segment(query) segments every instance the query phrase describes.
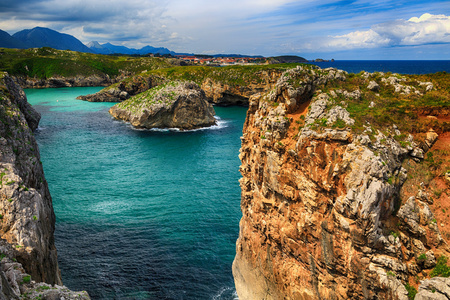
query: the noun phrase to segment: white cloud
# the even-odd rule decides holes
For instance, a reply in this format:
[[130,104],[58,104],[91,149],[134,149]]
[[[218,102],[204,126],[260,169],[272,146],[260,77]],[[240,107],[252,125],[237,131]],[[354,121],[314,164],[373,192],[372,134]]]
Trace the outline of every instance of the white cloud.
[[373,25],[370,30],[362,31],[356,31],[343,35],[333,36],[321,42],[321,47],[328,50],[333,48],[339,50],[365,48],[372,48],[388,46],[416,46],[437,43],[450,43],[450,17],[445,15],[434,15],[426,13],[419,17],[414,17],[407,20],[399,20]]

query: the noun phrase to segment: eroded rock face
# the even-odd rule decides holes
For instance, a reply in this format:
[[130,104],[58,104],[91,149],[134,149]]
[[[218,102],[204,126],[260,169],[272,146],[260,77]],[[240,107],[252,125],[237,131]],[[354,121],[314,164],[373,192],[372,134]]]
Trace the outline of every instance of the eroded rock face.
[[36,128],[40,117],[38,113],[28,104],[24,92],[6,75],[2,74],[0,81],[1,91],[1,99],[0,116],[2,120],[0,124],[0,173],[1,188],[0,193],[1,227],[0,231],[1,237],[16,247],[16,255],[18,260],[31,275],[38,281],[44,281],[52,284],[61,282],[53,233],[55,220],[50,193],[44,176],[37,144],[32,133],[32,128]]
[[134,127],[151,129],[152,128],[177,128],[183,130],[189,130],[198,128],[211,126],[216,124],[214,116],[214,110],[211,104],[207,102],[205,94],[195,83],[185,82],[170,82],[170,83],[158,86],[112,107],[109,112],[114,117],[118,119],[130,122]]
[[161,78],[155,76],[145,77],[147,76],[136,75],[104,89],[94,94],[84,95],[77,97],[77,99],[92,102],[121,102],[126,100],[133,96],[143,92],[149,89],[165,82],[165,80]]
[[86,292],[72,292],[62,285],[54,239],[55,216],[52,205],[52,201],[44,175],[37,143],[32,132],[38,125],[40,114],[34,110],[28,102],[22,89],[5,73],[0,73],[0,225],[0,262],[0,275],[1,279],[0,290],[0,299],[24,299],[24,297],[50,299],[90,299]]
[[244,85],[233,85],[225,84],[219,81],[207,78],[202,82],[201,87],[205,92],[208,99],[213,104],[221,106],[228,106],[233,105],[244,106],[248,105],[250,96],[257,93],[264,93],[269,91],[274,86],[283,72],[279,70],[269,70],[265,71],[261,71],[256,74],[259,79],[258,82],[249,82]]
[[[261,71],[256,74],[257,81],[233,85],[224,83],[219,80],[214,80],[210,78],[203,79],[200,85],[208,100],[215,105],[224,106],[236,105],[241,106],[248,106],[248,101],[250,96],[256,93],[268,92],[275,84],[283,72],[280,70],[272,69],[274,70]],[[149,75],[141,74],[133,76],[100,91],[94,94],[83,96],[79,96],[77,99],[93,102],[122,102],[136,95],[161,84],[167,83],[169,79],[157,76],[153,74]],[[240,76],[239,74],[234,76]]]
[[18,76],[14,79],[23,88],[49,88],[72,87],[107,86],[112,84],[124,78],[119,76],[112,78],[107,75],[100,76],[98,75],[93,75],[91,76],[59,77],[48,78],[46,79],[41,79],[26,77],[22,77]]
[[[271,93],[251,96],[244,128],[240,153],[242,178],[240,182],[242,191],[241,206],[242,216],[233,270],[237,292],[241,300],[252,299],[408,299],[405,284],[422,270],[433,267],[433,249],[441,247],[443,242],[431,211],[422,194],[403,202],[399,198],[399,192],[408,174],[401,164],[405,158],[413,155],[414,147],[403,147],[393,138],[398,132],[395,126],[392,135],[376,132],[368,126],[363,133],[355,133],[351,127],[355,122],[345,108],[347,104],[341,99],[360,99],[360,91],[333,91],[327,94],[316,91],[318,87],[340,80],[345,80],[346,73],[333,69],[319,70],[307,67],[299,67],[283,74]],[[305,123],[296,136],[291,133],[290,127],[301,114]],[[427,263],[416,264],[422,254]]]

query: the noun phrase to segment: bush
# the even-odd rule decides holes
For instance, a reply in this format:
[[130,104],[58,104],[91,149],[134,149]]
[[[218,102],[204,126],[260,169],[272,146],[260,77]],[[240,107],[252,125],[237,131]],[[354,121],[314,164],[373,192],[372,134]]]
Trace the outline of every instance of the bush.
[[450,268],[447,264],[448,258],[443,255],[442,255],[438,257],[436,266],[435,267],[431,272],[430,275],[430,277],[438,277],[436,276],[443,277],[449,277],[450,275]]
[[417,293],[417,289],[413,286],[409,285],[409,283],[405,285],[405,287],[408,293],[408,298],[409,300],[413,300],[415,297]]

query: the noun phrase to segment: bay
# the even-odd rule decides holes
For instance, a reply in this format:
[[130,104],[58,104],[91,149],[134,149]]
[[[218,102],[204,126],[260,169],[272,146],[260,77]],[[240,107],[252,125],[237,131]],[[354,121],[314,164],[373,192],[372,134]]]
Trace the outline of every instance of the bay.
[[93,299],[235,299],[231,266],[234,256],[240,216],[239,160],[238,155],[246,108],[240,107],[222,108],[216,107],[219,125],[209,129],[186,132],[162,131],[137,131],[124,123],[113,120],[107,112],[112,103],[92,103],[75,100],[76,96],[95,92],[101,88],[60,88],[60,89],[26,90],[29,102],[43,115],[36,135],[57,218],[55,236],[59,262],[64,284],[75,290],[87,290]]
[[[57,218],[55,236],[59,262],[65,285],[74,290],[87,290],[93,299],[236,299],[231,267],[235,252],[235,242],[238,236],[240,214],[239,162],[238,155],[246,107],[215,108],[220,124],[214,128],[187,132],[163,131],[139,131],[122,122],[114,121],[107,112],[113,103],[92,103],[76,100],[75,96],[95,93],[100,87],[26,90],[29,102],[43,115],[36,135]],[[433,73],[443,71],[450,72],[450,61],[337,61],[313,63],[323,68],[333,67],[356,73],[363,71],[414,74]]]

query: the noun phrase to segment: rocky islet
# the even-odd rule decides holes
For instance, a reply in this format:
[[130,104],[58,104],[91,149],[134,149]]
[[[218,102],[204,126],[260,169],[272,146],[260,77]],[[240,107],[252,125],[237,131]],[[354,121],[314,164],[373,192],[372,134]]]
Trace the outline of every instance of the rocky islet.
[[215,125],[216,121],[214,117],[215,113],[213,107],[206,99],[204,91],[197,85],[191,82],[170,82],[148,90],[112,107],[109,112],[114,118],[130,122],[134,127],[147,129],[158,128],[174,128],[182,130],[190,130]]

